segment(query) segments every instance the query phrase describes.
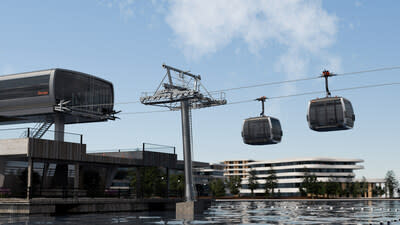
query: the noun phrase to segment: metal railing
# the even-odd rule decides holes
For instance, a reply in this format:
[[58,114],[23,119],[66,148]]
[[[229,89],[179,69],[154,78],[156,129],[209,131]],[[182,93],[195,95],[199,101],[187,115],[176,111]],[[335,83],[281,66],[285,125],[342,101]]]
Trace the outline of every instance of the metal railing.
[[156,198],[180,198],[183,196],[183,192],[179,193],[175,191],[167,191],[167,189],[160,190],[156,193],[154,193],[149,196],[145,195],[142,190],[138,192],[134,187],[130,187],[122,189],[102,188],[81,188],[77,189],[72,187],[48,188],[32,187],[28,190],[28,187],[25,191],[22,187],[18,191],[7,188],[0,188],[0,199],[5,198],[27,198],[27,193],[29,192],[30,198],[116,198],[133,199]]
[[106,149],[87,150],[88,153],[114,153],[118,152],[122,153],[126,152],[145,151],[154,152],[167,153],[172,154],[176,154],[176,147],[174,146],[163,145],[157,144],[147,143],[143,143],[141,147],[122,148]]
[[[33,135],[42,132],[37,128],[26,127],[24,128],[16,128],[0,129],[0,140],[9,139],[32,138],[37,138]],[[83,136],[84,135],[76,133],[64,132],[64,142],[78,143],[82,144],[83,142]],[[41,137],[36,139],[55,140],[55,137],[56,131],[51,130],[47,130],[46,132],[40,135]]]

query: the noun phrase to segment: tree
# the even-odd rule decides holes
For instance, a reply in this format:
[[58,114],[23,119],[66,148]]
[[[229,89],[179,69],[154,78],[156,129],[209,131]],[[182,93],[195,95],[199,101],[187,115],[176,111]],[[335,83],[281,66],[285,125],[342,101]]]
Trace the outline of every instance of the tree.
[[317,181],[316,184],[316,193],[314,193],[318,196],[325,196],[326,192],[326,187],[325,183],[321,181]]
[[385,185],[386,193],[388,193],[389,197],[392,198],[394,193],[394,191],[398,186],[399,185],[394,172],[393,170],[389,170],[386,174],[385,179]]
[[[162,197],[166,195],[166,177],[165,173],[161,171],[158,167],[148,167],[144,168],[139,168],[140,180],[140,186],[141,190],[138,190],[143,193],[145,197],[150,197],[154,195],[158,196],[162,196]],[[134,173],[129,173],[130,177],[130,186],[132,187],[136,187],[137,178],[136,176],[136,172]]]
[[368,193],[368,183],[365,177],[363,175],[362,180],[360,184],[361,194],[362,197],[367,197]]
[[360,184],[357,180],[356,182],[351,183],[350,188],[350,192],[353,198],[355,198],[359,196],[361,192],[361,189]]
[[248,186],[251,191],[251,196],[254,196],[254,189],[256,189],[258,185],[256,174],[256,171],[254,170],[250,170],[249,173],[248,182]]
[[178,197],[183,197],[184,193],[184,189],[185,185],[184,175],[182,174],[172,174],[174,175],[170,175],[169,185],[171,193]]
[[220,197],[225,195],[225,185],[223,180],[221,179],[216,179],[211,182],[210,187],[212,194],[212,196],[216,197]]
[[329,198],[333,196],[334,197],[339,195],[340,193],[340,184],[333,178],[329,178],[328,182],[325,183],[327,197]]
[[231,176],[228,180],[227,178],[227,183],[229,190],[232,195],[236,195],[240,193],[239,187],[240,189],[241,185],[241,177],[239,176]]
[[372,192],[372,196],[375,197],[381,197],[385,192],[385,190],[380,186],[375,186],[374,188],[373,186]]
[[276,173],[271,166],[270,169],[268,171],[268,176],[266,178],[265,189],[265,193],[267,197],[271,194],[272,197],[274,197],[274,190],[277,186],[277,178]]
[[313,198],[315,196],[313,195],[318,195],[320,187],[318,186],[320,186],[317,181],[317,177],[314,175],[309,173],[307,169],[308,168],[304,168],[304,176],[303,181],[300,186],[299,189],[302,196],[306,196],[310,193]]
[[345,183],[345,188],[343,190],[343,195],[346,197],[350,197],[350,196],[352,192],[352,183],[353,182],[349,181]]

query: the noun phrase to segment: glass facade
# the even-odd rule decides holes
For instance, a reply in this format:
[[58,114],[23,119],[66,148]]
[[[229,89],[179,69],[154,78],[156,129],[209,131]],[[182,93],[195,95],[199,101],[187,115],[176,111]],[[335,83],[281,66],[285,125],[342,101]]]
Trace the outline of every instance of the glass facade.
[[5,100],[21,98],[33,97],[49,95],[49,84],[50,74],[46,75],[43,75],[31,77],[14,79],[8,80],[0,80],[0,90],[2,90],[0,93],[0,100]]
[[99,113],[100,114],[110,113],[113,109],[113,89],[111,84],[109,83],[91,76],[83,75],[66,71],[60,71],[56,73],[55,87],[56,93],[56,101],[63,100],[71,101],[71,105],[75,110],[79,110]]

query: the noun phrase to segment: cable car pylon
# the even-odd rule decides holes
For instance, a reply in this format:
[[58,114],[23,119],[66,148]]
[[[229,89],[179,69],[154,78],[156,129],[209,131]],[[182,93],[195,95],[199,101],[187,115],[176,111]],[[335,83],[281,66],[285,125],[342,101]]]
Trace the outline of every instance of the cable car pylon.
[[144,93],[140,100],[142,104],[159,106],[168,108],[175,111],[180,109],[181,115],[183,146],[185,181],[185,201],[190,202],[195,200],[194,188],[193,184],[192,165],[191,123],[190,112],[191,109],[198,109],[208,107],[223,105],[227,103],[224,92],[220,92],[218,98],[211,95],[201,83],[201,76],[192,74],[188,71],[184,71],[167,65],[163,64],[163,68],[166,69],[166,74],[154,93]]

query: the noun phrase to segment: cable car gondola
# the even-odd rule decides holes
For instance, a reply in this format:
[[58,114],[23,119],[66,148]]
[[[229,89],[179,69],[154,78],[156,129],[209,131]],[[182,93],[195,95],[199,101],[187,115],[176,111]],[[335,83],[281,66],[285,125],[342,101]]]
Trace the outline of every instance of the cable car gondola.
[[321,132],[329,131],[346,130],[353,128],[355,119],[355,117],[351,102],[343,97],[335,96],[337,97],[332,97],[328,87],[328,77],[334,75],[327,71],[323,71],[322,77],[324,77],[325,81],[327,96],[323,98],[312,99],[309,103],[308,110],[307,119],[310,129]]
[[253,117],[245,119],[243,124],[242,131],[242,136],[244,144],[255,145],[263,145],[276,144],[280,142],[283,134],[279,120],[273,117],[267,116],[264,115],[264,103],[267,97],[262,97],[255,100],[262,101],[262,111],[259,117]]

